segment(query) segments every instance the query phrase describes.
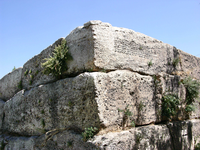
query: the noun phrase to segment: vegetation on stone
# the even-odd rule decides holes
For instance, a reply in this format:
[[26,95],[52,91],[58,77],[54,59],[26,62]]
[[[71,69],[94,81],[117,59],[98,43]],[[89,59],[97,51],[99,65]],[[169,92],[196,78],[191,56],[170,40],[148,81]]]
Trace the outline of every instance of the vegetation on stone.
[[188,105],[192,104],[195,100],[195,98],[198,98],[200,89],[200,82],[196,81],[198,80],[193,80],[191,77],[187,77],[183,80],[182,81],[182,82],[186,89],[186,104]]
[[95,127],[88,127],[90,128],[85,128],[85,131],[82,133],[83,141],[86,141],[94,136],[94,134],[98,129]]
[[22,80],[20,80],[20,82],[18,83],[18,87],[21,91],[23,87],[22,84]]
[[200,143],[199,143],[195,145],[195,150],[200,150]]
[[51,74],[57,78],[61,78],[61,77],[66,70],[67,72],[68,67],[67,65],[67,61],[72,60],[72,57],[68,51],[68,48],[67,43],[65,39],[64,38],[61,42],[61,45],[56,46],[53,52],[53,55],[48,58],[43,59],[46,61],[43,63],[42,64],[43,69],[44,67],[43,73],[47,75]]
[[162,116],[164,116],[168,118],[168,119],[172,119],[176,114],[178,109],[179,101],[179,99],[177,95],[173,94],[167,94],[163,96],[162,99]]
[[172,63],[173,66],[176,67],[180,61],[180,58],[175,58]]
[[151,59],[148,63],[148,65],[150,68],[153,64]]

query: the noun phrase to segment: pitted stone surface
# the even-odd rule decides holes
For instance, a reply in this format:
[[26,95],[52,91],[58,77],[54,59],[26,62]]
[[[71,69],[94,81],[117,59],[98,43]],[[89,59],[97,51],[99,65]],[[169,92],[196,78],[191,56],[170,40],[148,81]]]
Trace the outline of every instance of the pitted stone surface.
[[97,105],[94,98],[95,97],[94,88],[94,82],[92,77],[86,73],[87,74],[82,74],[74,78],[69,78],[65,79],[49,84],[33,88],[29,91],[25,91],[23,90],[19,92],[11,99],[5,103],[4,108],[5,118],[4,116],[3,130],[6,131],[23,135],[40,135],[45,132],[57,128],[65,128],[71,126],[73,126],[82,130],[87,127],[94,126],[98,127],[99,123]]
[[18,68],[16,69],[3,77],[4,78],[0,79],[0,99],[4,100],[4,101],[8,100],[14,96],[19,90],[20,92],[20,88],[18,86],[21,80],[22,68]]
[[[199,80],[200,70],[198,66],[199,58],[190,55],[183,52],[168,44],[162,42],[153,38],[129,29],[114,27],[108,23],[104,23],[100,21],[90,21],[82,26],[78,27],[71,32],[66,38],[67,43],[69,47],[69,51],[73,57],[72,61],[68,62],[68,70],[65,75],[73,76],[88,70],[94,71],[105,70],[110,70],[125,69],[130,70],[144,74],[154,75],[160,73],[175,74],[179,74],[183,75],[190,70],[190,74]],[[25,76],[22,76],[24,88],[30,89],[32,87],[42,84],[52,82],[54,78],[42,74],[42,69],[40,66],[43,61],[44,57],[49,57],[57,44],[59,44],[62,38],[61,38],[38,55],[29,60],[23,67],[23,73],[28,70],[33,72]],[[173,65],[173,61],[178,58],[180,58],[180,62],[175,66]],[[189,68],[185,68],[184,66],[189,66]],[[186,62],[190,59],[189,63]]]
[[139,149],[144,150],[146,149],[151,150],[161,150],[165,149],[166,150],[170,150],[172,149],[172,145],[169,131],[166,125],[154,125],[150,126],[147,126],[135,128],[128,130],[125,131],[108,133],[103,135],[96,136],[90,141],[96,145],[98,145],[102,149],[108,150],[113,149],[121,150],[125,149],[130,150],[135,150]]
[[[154,88],[153,81],[152,77],[148,76],[139,75],[138,73],[134,73],[130,71],[124,70],[118,70],[113,72],[105,73],[92,73],[95,79],[96,96],[96,100],[98,105],[100,120],[106,127],[115,125],[118,126],[129,126],[133,120],[137,125],[148,124],[156,121],[155,107],[154,92]],[[125,114],[118,110],[125,110],[127,106],[130,112],[132,112],[132,114],[128,120],[123,120]]]
[[[86,23],[82,26],[75,28],[66,38],[67,44],[73,60],[68,62],[68,69],[63,76],[68,77],[61,80],[56,79],[51,75],[44,75],[41,65],[44,61],[44,58],[50,57],[55,47],[61,43],[61,38],[25,63],[23,67],[16,70],[3,77],[0,81],[0,115],[0,134],[1,150],[3,145],[5,149],[32,149],[36,150],[63,149],[127,149],[151,149],[166,150],[175,149],[179,150],[190,149],[194,149],[195,144],[200,143],[199,132],[200,104],[197,98],[194,103],[196,110],[188,117],[184,110],[184,103],[186,96],[186,90],[184,86],[180,81],[186,77],[191,76],[195,79],[200,80],[200,58],[188,54],[168,44],[162,42],[153,38],[129,29],[114,27],[110,24],[95,20]],[[162,96],[168,93],[177,94],[181,102],[179,106],[180,109],[170,123],[163,124],[166,118],[162,118]],[[82,141],[81,133],[87,127],[96,127],[100,130],[95,137],[87,142]],[[18,86],[21,80],[22,88]],[[159,123],[159,125],[154,125],[154,123]],[[185,121],[185,119],[194,119]]]

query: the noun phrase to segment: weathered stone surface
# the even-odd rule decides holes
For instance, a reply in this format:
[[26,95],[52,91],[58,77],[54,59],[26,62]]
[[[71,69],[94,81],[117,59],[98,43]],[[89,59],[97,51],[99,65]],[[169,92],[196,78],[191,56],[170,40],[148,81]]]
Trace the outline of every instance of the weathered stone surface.
[[[149,76],[141,75],[140,74],[125,70],[118,70],[113,72],[105,73],[93,73],[96,91],[96,101],[98,104],[99,114],[100,120],[103,125],[107,127],[112,126],[116,126],[125,127],[130,125],[133,120],[136,125],[142,125],[151,123],[156,121],[154,91],[155,88],[153,82],[153,78]],[[129,110],[132,114],[127,119],[124,112],[120,112],[119,109],[125,111]]]
[[[186,89],[180,81],[187,76],[191,76],[200,81],[200,58],[195,57],[160,41],[137,32],[128,29],[113,27],[108,23],[103,23],[100,21],[91,21],[77,28],[70,33],[66,38],[73,60],[68,62],[68,70],[63,76],[70,77],[58,81],[51,75],[44,75],[41,65],[47,57],[51,56],[55,47],[61,43],[62,38],[57,40],[55,43],[44,50],[38,55],[32,58],[20,68],[7,75],[0,80],[0,113],[0,135],[0,142],[3,143],[4,149],[32,149],[36,150],[63,149],[149,149],[177,149],[175,150],[193,149],[196,144],[200,142],[200,104],[197,98],[194,104],[197,109],[188,116],[184,109],[186,94]],[[175,122],[171,122],[166,125],[152,125],[155,123],[163,123],[167,120],[162,115],[162,96],[169,93],[176,94],[181,99],[177,115],[168,121],[180,120]],[[80,133],[87,127],[97,127],[99,130],[98,134],[88,142],[82,142]],[[18,135],[18,137],[12,136],[5,136],[5,134]],[[22,91],[18,86],[22,80]],[[185,119],[195,119],[185,121]],[[21,137],[23,136],[33,136],[31,137]],[[136,124],[136,128],[132,127]]]
[[139,127],[124,131],[118,132],[107,133],[107,134],[96,136],[91,140],[89,141],[93,143],[93,144],[98,145],[101,149],[110,150],[125,150],[123,149],[132,150],[138,150],[136,149],[144,150],[148,149],[149,150],[170,150],[172,149],[172,145],[169,131],[166,125],[150,125],[152,126],[147,126]]
[[174,74],[178,74],[177,75],[186,77],[187,76],[191,76],[199,80],[200,80],[200,65],[199,67],[200,62],[200,58],[187,53],[180,50],[177,50],[177,56],[175,56],[179,59],[179,63],[174,73]]
[[[113,128],[120,128],[124,129],[131,126],[132,123],[139,125],[144,125],[161,121],[162,110],[161,106],[162,102],[162,95],[166,92],[172,91],[181,97],[185,98],[180,94],[184,93],[184,87],[178,84],[180,78],[177,76],[173,76],[169,75],[164,77],[165,78],[159,77],[157,78],[140,74],[126,70],[119,70],[106,73],[100,72],[84,73],[74,78],[68,78],[52,83],[33,88],[31,90],[27,91],[22,90],[11,99],[5,103],[4,109],[5,115],[5,119],[3,129],[6,131],[27,135],[38,135],[46,131],[56,128],[65,128],[74,125],[82,131],[85,127],[93,126],[107,128],[107,130],[113,130]],[[180,113],[181,119],[178,120],[184,120],[184,115]],[[131,114],[127,115],[125,114],[129,111]]]
[[199,142],[200,144],[200,120],[198,119],[194,119],[196,120],[191,120],[192,126],[192,132],[191,130],[192,134],[192,147],[195,147]]
[[43,74],[43,68],[41,67],[41,63],[45,62],[44,61],[43,59],[48,57],[53,54],[52,53],[56,45],[57,46],[62,43],[61,42],[63,38],[60,38],[54,43],[48,47],[39,54],[35,56],[26,62],[23,67],[22,74],[22,84],[24,89],[29,89],[36,86],[47,83],[54,81],[55,81],[55,78],[53,76],[49,75],[48,76]]
[[[93,38],[91,29],[87,29],[83,27],[78,27],[72,31],[66,38],[67,44],[69,47],[69,51],[73,57],[73,61],[69,61],[68,64],[68,68],[69,68],[66,74],[73,76],[90,69],[95,68],[93,64],[94,57],[93,56]],[[37,55],[24,64],[23,69],[23,73],[22,77],[23,81],[23,86],[25,89],[29,89],[36,86],[54,81],[56,81],[54,77],[50,75],[50,76],[45,75],[42,73],[43,69],[40,64],[44,62],[44,58],[48,58],[52,53],[55,47],[56,46],[60,44],[63,38],[59,38],[55,43],[44,50],[38,55]],[[28,71],[28,75],[24,75],[26,71]]]
[[5,101],[4,103],[4,101],[0,99],[0,135],[1,133],[2,128],[3,116],[3,110]]
[[[136,125],[148,124],[156,121],[155,108],[155,102],[153,98],[154,87],[152,77],[148,76],[143,76],[133,72],[124,70],[107,73],[99,72],[81,74],[74,78],[68,78],[49,84],[33,88],[29,91],[25,91],[23,90],[16,94],[13,98],[6,102],[4,107],[5,119],[3,129],[6,131],[27,135],[36,135],[40,134],[46,130],[50,130],[56,128],[64,128],[73,125],[81,129],[91,126],[99,126],[101,121],[101,125],[107,127],[114,126],[112,127],[118,126],[123,128],[130,125],[133,120]],[[132,115],[127,119],[125,119],[124,113],[119,111],[119,109],[124,110],[127,106]],[[45,122],[45,127],[42,126]]]
[[5,101],[9,99],[15,95],[20,89],[18,86],[21,80],[22,68],[18,68],[6,75],[1,79],[0,80],[0,99],[4,100]]
[[36,137],[21,137],[7,136],[4,135],[0,136],[0,141],[2,144],[1,143],[1,148],[5,150],[35,150],[35,141]]
[[29,91],[25,91],[23,90],[19,92],[11,99],[5,103],[4,108],[5,117],[4,121],[3,126],[4,131],[15,133],[23,135],[40,135],[46,131],[57,128],[65,128],[71,126],[80,130],[82,130],[86,127],[94,126],[98,127],[99,121],[97,106],[95,99],[94,87],[94,83],[93,79],[88,73],[82,74],[77,77],[73,78],[69,78],[62,80],[49,84],[33,88]]
[[51,137],[47,139],[46,137],[48,136],[44,135],[46,136],[40,136],[40,137],[36,139],[37,144],[35,145],[37,150],[47,150],[64,149],[81,150],[97,150],[98,148],[97,146],[92,143],[88,142],[83,142],[82,137],[81,135],[71,130],[71,131],[66,130],[62,132],[58,132],[57,134],[49,136]]
[[63,149],[80,150],[97,150],[98,148],[97,146],[92,143],[88,142],[84,142],[81,135],[74,132],[75,131],[69,130],[71,131],[65,130],[65,131],[59,132],[56,133],[49,136],[46,134],[39,136],[23,137],[22,135],[21,137],[11,136],[0,135],[0,143],[4,142],[3,143],[0,147],[1,148],[5,150],[59,150]]
[[173,145],[174,149],[179,150],[183,150],[194,149],[194,147],[195,143],[199,143],[200,137],[199,139],[200,132],[200,128],[199,126],[200,120],[187,120],[189,121],[176,122],[172,122],[168,124],[168,127],[170,131],[171,136],[173,143]]
[[[191,66],[188,68],[194,69],[192,75],[199,79],[200,73],[200,69],[197,62],[200,62],[200,59],[194,56],[185,53],[168,44],[162,42],[153,38],[129,29],[113,27],[108,23],[103,23],[100,21],[91,21],[75,29],[66,37],[67,43],[69,47],[69,51],[73,57],[73,61],[68,62],[68,71],[65,73],[68,75],[73,76],[83,72],[87,70],[97,71],[102,69],[109,70],[125,69],[140,73],[152,75],[162,73],[160,72],[171,74],[180,74],[181,71],[188,72],[188,70],[183,66]],[[59,44],[62,38],[57,41],[51,46],[44,50],[38,55],[29,60],[23,67],[23,73],[30,70],[33,72],[25,76],[22,76],[24,88],[30,89],[31,87],[50,82],[55,79],[50,76],[43,75],[42,73],[41,63],[45,61],[42,60],[50,55],[51,55],[55,45]],[[181,58],[176,67],[173,62],[176,58]],[[190,59],[189,63],[187,63],[187,59]]]
[[120,130],[100,135],[98,134],[91,139],[86,142],[83,142],[81,135],[75,131],[71,130],[55,130],[42,135],[41,136],[23,137],[8,136],[2,135],[0,137],[0,142],[4,141],[4,149],[7,150],[11,149],[48,150],[60,149],[89,150],[101,149],[108,150],[122,150],[127,149],[138,150],[136,149],[144,150],[148,149],[149,150],[172,150],[170,149],[183,150],[189,149],[193,150],[195,145],[199,142],[200,138],[200,125],[199,127],[200,120],[187,120],[189,121],[176,122],[172,122],[167,125],[152,125],[137,127],[122,131]]

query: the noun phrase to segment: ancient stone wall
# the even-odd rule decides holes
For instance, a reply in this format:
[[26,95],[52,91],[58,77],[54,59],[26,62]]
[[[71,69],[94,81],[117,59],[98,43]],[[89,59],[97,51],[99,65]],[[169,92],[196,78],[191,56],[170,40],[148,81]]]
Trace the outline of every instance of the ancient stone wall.
[[[185,78],[190,76],[193,80],[200,81],[200,58],[188,54],[180,50],[175,47],[153,38],[129,29],[114,27],[108,23],[104,23],[100,21],[91,21],[75,29],[65,38],[73,59],[68,62],[68,69],[65,73],[66,78],[61,79],[57,79],[51,75],[44,75],[41,64],[51,55],[55,47],[61,44],[62,38],[59,39],[40,53],[26,62],[23,67],[16,70],[4,76],[0,81],[0,135],[1,149],[22,149],[26,150],[65,149],[123,149],[180,150],[193,149],[200,141],[200,105],[198,97],[194,100],[195,111],[187,114],[182,108],[186,99],[187,90],[182,82]],[[162,98],[166,93],[172,93],[180,99],[179,109],[171,119],[163,117]],[[98,129],[94,137],[86,141],[81,135],[86,128],[95,127]]]

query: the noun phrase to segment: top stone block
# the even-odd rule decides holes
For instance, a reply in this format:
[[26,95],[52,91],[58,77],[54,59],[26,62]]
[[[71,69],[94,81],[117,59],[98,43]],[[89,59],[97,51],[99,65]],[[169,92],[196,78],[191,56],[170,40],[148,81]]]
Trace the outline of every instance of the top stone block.
[[[191,75],[196,78],[200,80],[200,70],[198,64],[200,61],[200,59],[185,53],[168,44],[162,42],[153,38],[129,29],[114,27],[108,23],[104,23],[100,21],[89,21],[82,26],[75,29],[65,38],[69,47],[69,50],[73,58],[73,60],[68,63],[68,70],[66,73],[66,75],[74,76],[80,73],[87,71],[111,70],[124,69],[129,70],[143,74],[153,75],[156,74],[170,74]],[[38,55],[29,60],[23,67],[22,79],[23,87],[29,89],[34,86],[36,86],[50,82],[51,82],[55,79],[53,77],[44,75],[41,73],[43,69],[40,64],[44,62],[43,58],[48,57],[52,54],[53,48],[60,43],[61,39],[55,42],[55,43],[44,50]],[[27,70],[31,70],[34,75],[30,77],[29,75],[23,76]],[[188,58],[192,58],[191,59],[187,61]]]

